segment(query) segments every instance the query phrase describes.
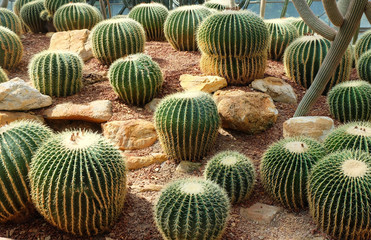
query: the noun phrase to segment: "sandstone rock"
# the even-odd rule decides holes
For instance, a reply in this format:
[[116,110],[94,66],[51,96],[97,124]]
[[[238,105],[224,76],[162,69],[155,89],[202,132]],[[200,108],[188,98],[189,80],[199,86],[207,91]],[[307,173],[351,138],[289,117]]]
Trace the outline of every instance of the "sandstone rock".
[[319,141],[323,141],[326,137],[334,128],[334,122],[331,118],[322,116],[311,116],[307,117],[295,117],[289,119],[283,123],[283,137],[289,137],[302,136],[311,137]]
[[187,173],[191,173],[195,171],[197,171],[201,168],[202,164],[200,163],[191,162],[187,161],[181,161],[178,165],[176,169],[176,172]]
[[221,117],[223,128],[236,130],[252,134],[258,133],[264,131],[273,125],[276,121],[278,116],[278,112],[270,96],[263,93],[249,92],[245,92],[241,90],[233,91],[228,90],[226,91],[218,91],[214,94],[214,98],[217,104],[219,114]]
[[11,80],[0,84],[0,110],[19,111],[25,111],[33,109],[36,109],[52,105],[52,98],[49,96],[41,94],[38,90],[32,87],[21,79],[19,78],[15,78]]
[[266,77],[268,78],[254,80],[251,85],[255,89],[263,92],[266,93],[271,96],[274,101],[293,104],[297,103],[297,97],[292,87],[287,83],[281,79],[280,78],[270,77]]
[[126,165],[129,170],[134,170],[149,166],[156,163],[161,163],[167,160],[167,158],[166,154],[158,153],[154,153],[150,155],[141,157],[133,156],[127,156],[123,153],[126,159]]
[[107,122],[112,116],[112,103],[108,100],[99,100],[88,103],[90,104],[75,104],[70,102],[59,104],[55,106],[44,111],[44,117],[48,119],[53,119],[76,120],[81,120],[85,121],[98,123]]
[[0,111],[0,127],[4,125],[8,124],[14,121],[21,120],[32,120],[44,123],[44,118],[41,116],[23,112],[16,112]]
[[270,223],[279,212],[282,211],[282,208],[269,205],[261,203],[257,203],[248,208],[241,208],[240,211],[240,215],[245,218],[254,221],[261,223]]
[[188,74],[184,74],[180,76],[180,84],[184,90],[190,90],[194,91],[197,90],[209,93],[211,93],[216,91],[227,86],[227,82],[226,79],[218,76],[195,76]]
[[48,32],[47,34],[46,32],[46,37],[50,38],[56,33],[54,32]]
[[136,190],[140,192],[148,192],[152,191],[156,192],[161,191],[164,186],[162,185],[152,184],[148,184],[150,185],[140,186],[135,185],[131,186],[131,188]]
[[144,108],[149,111],[155,112],[156,109],[158,105],[161,101],[163,99],[158,98],[154,98],[151,102],[147,103]]

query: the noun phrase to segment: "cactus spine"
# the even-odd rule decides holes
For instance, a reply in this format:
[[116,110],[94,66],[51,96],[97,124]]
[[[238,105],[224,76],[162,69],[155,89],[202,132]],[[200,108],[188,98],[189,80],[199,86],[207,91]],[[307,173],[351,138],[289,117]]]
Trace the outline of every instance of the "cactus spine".
[[358,61],[357,65],[357,69],[358,75],[361,79],[371,83],[371,47],[370,50],[369,50],[363,54],[361,56]]
[[30,2],[34,1],[36,0],[16,0],[14,4],[13,10],[15,14],[19,17],[20,17],[20,11],[22,7],[26,4]]
[[0,83],[1,83],[5,82],[9,80],[7,75],[4,70],[0,67]]
[[366,51],[371,50],[371,30],[367,30],[362,36],[356,43],[354,51],[355,51],[355,55],[356,63],[360,57],[361,57],[363,53],[368,52]]
[[26,4],[22,7],[20,12],[21,18],[23,22],[28,28],[31,32],[36,33],[43,32],[47,32],[46,25],[45,27],[46,22],[41,19],[40,15],[44,9],[44,1],[42,0],[35,0],[37,1],[33,1]]
[[14,32],[18,35],[20,35],[22,32],[22,27],[20,19],[11,11],[7,9],[3,8],[0,8],[0,26],[3,26],[8,28]]
[[292,24],[297,29],[299,36],[311,35],[314,34],[314,31],[310,29],[308,25],[306,25],[304,21],[300,18],[288,18],[286,19],[282,19],[285,20],[287,22]]
[[226,10],[226,6],[222,4],[217,2],[212,2],[212,1],[210,2],[206,2],[202,5],[208,8],[213,9],[220,11]]
[[83,0],[45,0],[44,4],[46,11],[47,9],[52,17],[56,11],[62,6],[69,3],[84,3],[87,1]]
[[23,53],[23,46],[21,41],[18,35],[17,35],[12,31],[7,28],[0,26],[0,46],[1,44],[0,53],[0,67],[4,68],[5,69],[11,69],[17,65],[21,60]]

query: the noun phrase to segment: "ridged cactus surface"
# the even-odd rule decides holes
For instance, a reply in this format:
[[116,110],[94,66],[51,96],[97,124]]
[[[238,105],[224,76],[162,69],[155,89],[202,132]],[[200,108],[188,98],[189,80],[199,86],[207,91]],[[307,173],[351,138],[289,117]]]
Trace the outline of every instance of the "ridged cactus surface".
[[18,35],[20,35],[22,32],[22,27],[21,22],[17,15],[15,14],[11,11],[5,8],[0,8],[0,26],[3,26],[8,28],[14,32]]
[[287,22],[291,23],[297,29],[299,36],[302,36],[314,34],[314,31],[311,29],[309,27],[301,18],[293,18],[289,17],[291,18],[282,19],[285,20]]
[[208,153],[215,143],[220,125],[220,119],[215,102],[209,94],[203,92],[193,91],[186,91],[168,96],[163,99],[158,106],[155,113],[155,127],[158,134],[161,145],[167,155],[178,161],[199,161]]
[[40,214],[51,224],[66,232],[82,236],[94,235],[108,230],[119,217],[123,209],[126,190],[126,168],[125,161],[117,148],[107,140],[98,134],[78,130],[74,131],[65,131],[54,136],[41,147],[33,158],[31,164],[29,175],[32,201]]
[[42,0],[38,0],[27,3],[21,9],[20,14],[22,21],[28,28],[31,32],[36,33],[43,32],[47,32],[46,26],[46,22],[41,19],[40,15],[41,13],[44,9],[44,1]]
[[356,63],[358,60],[362,55],[364,53],[370,50],[371,50],[371,30],[369,30],[362,34],[362,35],[358,40],[356,43],[355,48],[355,55]]
[[226,9],[226,6],[220,3],[216,2],[211,2],[211,1],[209,2],[205,2],[203,5],[208,8],[218,10],[218,11],[222,11]]
[[367,52],[363,53],[359,59],[357,65],[357,69],[358,75],[361,79],[371,83],[371,47]]
[[44,5],[46,10],[47,9],[52,16],[53,16],[56,11],[62,6],[69,3],[84,3],[87,1],[83,0],[44,0]]
[[18,35],[12,31],[7,28],[0,26],[0,67],[4,68],[5,69],[11,69],[17,65],[19,64],[23,55],[23,45]]
[[215,183],[199,179],[188,179],[184,180],[178,180],[169,184],[161,193],[155,206],[155,216],[156,224],[163,238],[167,240],[176,240],[180,239],[187,240],[200,240],[198,239],[216,240],[221,239],[225,229],[230,209],[229,199],[225,191]]
[[1,83],[5,82],[9,80],[7,75],[5,71],[0,67],[0,83]]
[[23,6],[28,3],[32,1],[36,1],[34,0],[16,0],[14,3],[14,5],[13,10],[16,15],[20,17],[20,11]]

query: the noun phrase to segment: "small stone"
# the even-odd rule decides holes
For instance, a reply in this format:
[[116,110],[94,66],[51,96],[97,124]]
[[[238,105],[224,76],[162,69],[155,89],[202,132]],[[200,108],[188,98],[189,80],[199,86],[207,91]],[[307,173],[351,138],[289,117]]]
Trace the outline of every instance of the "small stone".
[[30,113],[20,112],[16,112],[0,111],[0,127],[10,123],[14,121],[21,120],[32,120],[37,121],[41,123],[44,123],[44,119],[43,117],[39,115],[35,115]]
[[158,105],[161,101],[163,99],[158,98],[154,98],[151,102],[147,103],[144,108],[149,111],[155,112],[156,109]]
[[51,38],[52,38],[52,36],[56,33],[54,32],[48,32],[47,34],[46,32],[46,37]]
[[283,80],[279,78],[271,77],[266,77],[268,78],[254,80],[251,85],[254,89],[261,91],[271,96],[274,101],[286,103],[295,104],[297,103],[297,97],[291,85],[290,85]]
[[226,79],[218,76],[195,76],[188,74],[184,74],[180,76],[180,84],[184,90],[199,91],[207,92],[208,93],[212,93],[227,86],[227,82]]
[[261,223],[270,223],[279,212],[282,211],[282,208],[265,204],[261,203],[257,203],[255,204],[249,208],[241,208],[240,211],[240,215],[245,218],[254,221]]
[[48,236],[47,237],[46,236],[44,240],[51,240],[51,238],[52,237]]
[[126,159],[126,165],[129,170],[134,170],[149,166],[153,164],[160,163],[161,163],[167,160],[167,156],[166,154],[158,153],[154,153],[147,156],[140,157],[134,156],[126,156],[123,152],[123,154]]
[[136,190],[140,192],[148,192],[152,191],[156,192],[161,191],[164,186],[163,185],[149,184],[150,185],[142,186],[137,186],[135,185],[131,186],[131,188]]
[[199,171],[200,167],[201,169],[202,164],[200,163],[191,162],[187,161],[181,161],[178,165],[176,169],[176,172],[185,173],[193,173],[195,171]]

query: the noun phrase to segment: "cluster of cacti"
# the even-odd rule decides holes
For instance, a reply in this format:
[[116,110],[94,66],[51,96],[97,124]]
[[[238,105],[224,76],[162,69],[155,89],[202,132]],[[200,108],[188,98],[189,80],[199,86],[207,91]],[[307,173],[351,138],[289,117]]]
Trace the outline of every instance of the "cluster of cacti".
[[222,11],[226,9],[226,6],[222,4],[215,1],[208,1],[210,2],[205,2],[203,5],[208,8],[213,9],[220,11]]
[[20,20],[16,14],[15,14],[11,11],[5,8],[0,8],[0,26],[3,26],[8,28],[14,32],[18,35],[20,35],[22,32],[22,25]]
[[165,41],[164,28],[164,24],[167,17],[169,13],[167,8],[163,5],[158,3],[145,3],[137,5],[129,12],[128,17],[133,19],[139,22],[144,28],[146,32],[146,36],[148,41]]
[[218,154],[209,160],[204,173],[205,178],[212,181],[216,183],[224,189],[225,189],[228,194],[231,203],[237,203],[247,199],[250,195],[253,189],[255,181],[255,172],[254,167],[252,162],[249,158],[242,154],[238,152],[230,151],[226,151]]
[[322,230],[336,239],[371,239],[371,230],[370,226],[371,218],[371,155],[364,152],[347,150],[331,154],[327,156],[313,167],[308,183],[308,197],[310,212],[316,223],[320,226]]
[[[314,80],[329,50],[331,45],[330,41],[320,36],[304,36],[297,39],[289,45],[284,54],[284,58],[283,60],[286,74],[294,81],[305,88],[309,88]],[[325,96],[332,87],[341,82],[349,80],[351,71],[352,61],[352,54],[350,49],[348,48],[339,65],[336,70],[336,71],[327,84],[323,93]]]
[[121,19],[106,20],[99,23],[94,27],[91,33],[92,37],[92,48],[94,57],[101,61],[102,63],[106,64],[110,64],[115,61],[115,60],[128,55],[143,52],[146,39],[144,30],[140,23],[132,19],[128,18],[119,18]]
[[361,57],[363,53],[368,52],[366,51],[371,50],[371,30],[367,30],[356,43],[354,51],[355,51],[355,55],[356,63],[360,57]]
[[34,156],[31,163],[29,175],[32,200],[37,210],[48,222],[62,230],[74,234],[84,236],[94,235],[108,230],[121,214],[124,204],[126,189],[126,170],[125,161],[117,148],[111,143],[100,135],[91,132],[77,131],[65,131],[54,136],[41,147]]
[[270,146],[264,154],[260,167],[261,178],[264,187],[268,193],[286,207],[293,210],[299,210],[307,206],[307,195],[306,186],[308,177],[313,166],[322,158],[326,155],[326,150],[321,144],[313,139],[304,137],[298,137],[296,138],[287,138],[279,141]]
[[98,9],[88,4],[84,3],[73,3],[64,5],[58,9],[55,13],[53,17],[53,23],[57,31],[65,31],[85,29],[91,29],[99,22],[103,19],[102,15]]
[[197,161],[202,159],[214,145],[220,125],[220,119],[216,105],[212,97],[207,93],[196,91],[187,91],[168,96],[163,99],[158,106],[155,113],[155,127],[158,134],[161,145],[167,155],[176,160],[181,161]]
[[20,11],[20,15],[23,23],[27,26],[30,31],[36,33],[43,32],[47,32],[46,25],[46,21],[45,21],[40,17],[43,10],[44,12],[44,0],[36,0],[28,3],[23,6]]
[[331,115],[340,122],[361,121],[365,120],[366,121],[371,120],[371,84],[365,81],[357,80],[341,83],[332,88],[328,94],[327,99],[330,109]]
[[84,3],[87,1],[85,0],[43,0],[44,2],[45,9],[49,12],[52,17],[56,11],[62,6],[66,4],[73,3]]
[[301,36],[310,35],[314,33],[314,31],[310,29],[308,25],[306,25],[304,21],[300,18],[288,18],[284,20],[292,24],[297,29],[299,36]]
[[9,80],[7,75],[5,71],[0,67],[0,83],[1,83],[5,82]]
[[167,40],[176,50],[183,51],[197,51],[196,32],[198,27],[200,23],[212,13],[207,7],[196,5],[187,6],[179,7],[174,10],[170,11],[169,15],[166,20],[164,24],[164,33]]
[[189,179],[185,180],[178,180],[171,183],[163,190],[155,205],[155,218],[156,224],[163,238],[167,240],[175,240],[179,239],[188,240],[204,239],[211,240],[217,240],[221,238],[225,230],[230,208],[229,200],[225,191],[215,183],[199,179]]
[[18,35],[12,31],[5,27],[0,26],[0,41],[1,45],[0,52],[0,67],[4,68],[5,69],[11,69],[17,65],[21,60],[23,53],[23,45]]
[[362,54],[360,58],[358,59],[357,68],[358,75],[361,79],[371,83],[371,48],[370,46],[370,50],[369,50]]
[[61,97],[72,95],[77,93],[81,90],[82,84],[82,76],[83,62],[80,56],[76,53],[65,51],[48,51],[48,50],[37,54],[34,56],[29,65],[29,75],[34,87],[44,94],[52,96]]
[[214,14],[200,24],[197,34],[197,40],[198,46],[202,53],[201,64],[201,69],[205,74],[214,75],[218,75],[226,78],[228,83],[237,85],[246,84],[250,82],[256,78],[263,77],[267,60],[267,50],[269,43],[269,33],[264,21],[253,13],[248,11],[226,11]]
[[0,128],[0,212],[0,224],[9,221],[23,221],[33,210],[28,184],[28,172],[32,157],[36,152],[36,151],[52,134],[50,129],[37,122],[25,121],[20,121],[16,122],[13,122]]

